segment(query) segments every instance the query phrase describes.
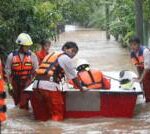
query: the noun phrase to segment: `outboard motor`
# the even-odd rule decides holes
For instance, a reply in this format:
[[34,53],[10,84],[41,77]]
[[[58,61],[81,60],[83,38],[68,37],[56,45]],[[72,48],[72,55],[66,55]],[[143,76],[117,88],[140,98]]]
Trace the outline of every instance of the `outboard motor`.
[[135,87],[133,87],[133,83],[132,80],[133,78],[130,71],[126,70],[122,70],[124,71],[121,71],[119,75],[120,85],[119,87],[123,89],[130,90],[131,89],[135,90]]

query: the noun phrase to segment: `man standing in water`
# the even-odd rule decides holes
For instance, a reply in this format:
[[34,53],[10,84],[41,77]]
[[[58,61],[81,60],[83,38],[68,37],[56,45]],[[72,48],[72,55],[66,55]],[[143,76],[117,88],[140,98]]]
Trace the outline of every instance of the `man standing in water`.
[[47,121],[45,120],[51,119],[57,121],[63,120],[64,118],[64,102],[62,94],[60,87],[60,83],[64,77],[65,74],[69,80],[71,78],[78,89],[82,90],[82,88],[79,82],[78,82],[76,74],[72,64],[71,59],[77,54],[78,50],[78,46],[73,42],[66,42],[62,48],[62,52],[54,52],[47,55],[44,59],[39,68],[36,72],[36,79],[34,83],[34,90],[32,100],[34,101],[31,101],[35,118],[38,120]]
[[51,46],[51,42],[47,40],[44,40],[40,42],[41,48],[41,50],[35,52],[36,56],[37,55],[39,62],[40,65],[46,55],[49,53],[49,50]]
[[[6,120],[6,106],[5,102],[6,94],[4,84],[3,75],[3,71],[1,59],[0,60],[0,123]],[[1,129],[0,131],[1,133]]]
[[8,83],[10,83],[12,86],[12,96],[14,100],[15,105],[19,105],[19,107],[24,109],[28,109],[28,101],[25,102],[27,103],[22,104],[22,101],[24,97],[25,99],[24,88],[26,87],[30,84],[34,76],[35,72],[35,71],[38,67],[38,60],[36,56],[33,52],[31,52],[30,48],[33,43],[31,38],[28,34],[24,33],[21,33],[18,37],[16,41],[16,43],[20,46],[19,49],[14,51],[9,54],[6,62],[5,69],[7,77]]
[[147,48],[143,47],[140,43],[140,39],[138,37],[134,37],[129,40],[131,51],[132,49],[131,54],[131,58],[133,63],[136,67],[139,75],[139,78],[136,80],[141,83],[142,81],[143,85],[143,89],[145,93],[146,102],[150,102],[150,50]]
[[[89,63],[84,59],[79,59],[77,63],[77,68],[76,66],[78,80],[79,80],[82,85],[83,86],[84,86],[88,89],[110,89],[110,80],[106,79],[103,74],[99,69],[93,69],[91,68]],[[69,81],[70,84],[72,84],[72,81]],[[75,89],[75,86],[74,87]]]

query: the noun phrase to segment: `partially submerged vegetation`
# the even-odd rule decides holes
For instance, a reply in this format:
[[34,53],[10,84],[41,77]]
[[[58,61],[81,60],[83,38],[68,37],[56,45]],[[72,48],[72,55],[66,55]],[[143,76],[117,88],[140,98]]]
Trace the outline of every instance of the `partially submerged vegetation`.
[[[63,25],[68,24],[76,24],[87,27],[93,27],[97,28],[101,30],[107,30],[108,33],[112,35],[124,45],[122,46],[127,46],[129,37],[136,33],[135,28],[135,1],[131,0],[72,0],[40,0],[0,0],[0,43],[1,49],[6,49],[8,52],[16,48],[15,44],[15,40],[17,35],[22,32],[26,32],[30,34],[34,42],[34,43],[38,43],[41,39],[54,38],[58,33],[59,35],[59,30],[57,29],[59,24]],[[144,36],[145,44],[147,44],[149,35],[148,36],[149,30],[150,16],[149,11],[150,13],[150,0],[144,0],[143,3],[144,28]]]

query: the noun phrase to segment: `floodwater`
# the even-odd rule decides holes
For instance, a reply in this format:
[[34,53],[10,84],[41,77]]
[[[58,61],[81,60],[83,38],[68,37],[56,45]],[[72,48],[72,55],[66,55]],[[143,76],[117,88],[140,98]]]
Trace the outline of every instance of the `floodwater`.
[[[150,134],[150,104],[146,104],[142,101],[143,97],[141,96],[139,100],[134,113],[134,117],[132,119],[116,118],[100,118],[78,119],[67,119],[62,122],[56,122],[52,121],[44,122],[38,122],[34,120],[32,113],[32,109],[29,111],[20,110],[16,107],[14,107],[13,103],[9,96],[7,100],[8,112],[7,111],[8,116],[8,120],[2,125],[2,134],[78,134],[125,134],[129,134],[133,133],[138,134]],[[54,43],[54,49],[58,49],[67,41],[75,41],[79,46],[79,52],[75,59],[84,58],[88,60],[92,67],[97,68],[103,71],[113,71],[130,70],[135,71],[134,67],[131,63],[128,50],[121,48],[119,44],[111,37],[111,41],[106,41],[105,36],[105,32],[100,31],[92,29],[84,29],[79,28],[75,30],[77,31],[67,29],[67,32],[60,35],[58,42]]]

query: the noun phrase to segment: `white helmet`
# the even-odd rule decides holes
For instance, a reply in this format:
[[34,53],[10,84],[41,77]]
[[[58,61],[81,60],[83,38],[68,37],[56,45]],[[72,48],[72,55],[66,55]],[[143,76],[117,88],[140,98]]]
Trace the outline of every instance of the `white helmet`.
[[86,68],[90,66],[90,64],[88,63],[89,62],[84,59],[79,59],[77,62],[77,66],[76,67],[78,71]]
[[129,79],[127,80],[132,80],[133,78],[131,71],[126,70],[122,70],[124,71],[121,71],[119,75],[120,75],[120,80]]
[[24,33],[20,33],[22,34],[19,34],[18,39],[17,37],[16,43],[22,45],[27,46],[31,46],[33,43],[31,38],[28,34]]
[[77,62],[77,67],[81,66],[82,65],[89,65],[88,61],[84,59],[79,59]]

